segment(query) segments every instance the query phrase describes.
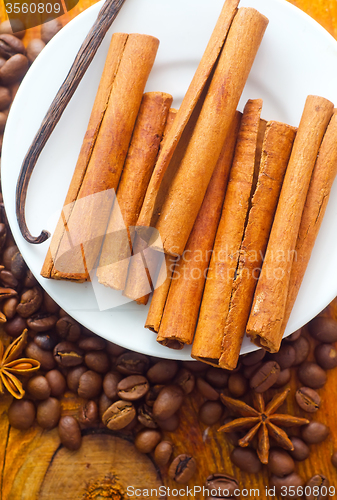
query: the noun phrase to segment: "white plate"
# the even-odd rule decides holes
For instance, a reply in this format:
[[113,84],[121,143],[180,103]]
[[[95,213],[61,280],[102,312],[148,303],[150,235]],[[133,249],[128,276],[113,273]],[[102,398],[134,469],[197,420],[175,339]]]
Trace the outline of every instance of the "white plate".
[[[73,317],[92,331],[118,344],[142,353],[176,359],[189,359],[190,348],[174,351],[157,344],[154,334],[143,328],[148,309],[132,302],[100,312],[91,284],[78,284],[44,279],[39,275],[50,241],[37,245],[28,244],[21,236],[15,216],[15,188],[22,160],[51,102],[63,80],[83,40],[94,21],[101,6],[101,1],[84,12],[67,25],[47,46],[30,69],[21,85],[14,102],[7,122],[2,155],[2,182],[4,199],[9,221],[18,246],[31,270],[48,293]],[[241,100],[240,110],[248,98],[263,98],[264,104],[262,116],[267,119],[281,120],[297,127],[307,94],[321,95],[337,103],[337,43],[323,28],[302,12],[284,0],[243,0],[240,6],[253,6],[268,17],[270,21]],[[180,104],[210,36],[223,4],[223,0],[213,0],[207,3],[203,0],[127,0],[109,32],[121,31],[151,34],[160,39],[160,47],[146,90],[157,90],[172,93],[175,107]],[[33,235],[39,235],[42,228],[53,232],[67,191],[86,128],[111,36],[107,36],[45,148],[33,173],[28,191],[26,212],[28,227]],[[324,308],[337,294],[337,183],[335,183],[323,223],[297,300],[287,328],[286,335],[301,327]],[[121,297],[121,293],[112,291],[109,297],[116,306]],[[245,339],[241,353],[248,352],[256,348]]]

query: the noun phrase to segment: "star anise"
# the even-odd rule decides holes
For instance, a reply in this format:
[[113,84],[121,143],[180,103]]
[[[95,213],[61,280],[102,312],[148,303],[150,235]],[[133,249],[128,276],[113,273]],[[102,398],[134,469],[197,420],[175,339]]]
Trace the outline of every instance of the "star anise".
[[28,358],[22,358],[18,359],[25,347],[27,340],[27,330],[24,330],[21,336],[17,338],[10,344],[6,350],[1,340],[0,341],[0,393],[3,393],[3,387],[5,387],[9,393],[17,399],[21,399],[25,393],[22,384],[16,375],[26,375],[32,373],[40,368],[40,363],[34,359]]
[[242,416],[226,424],[218,429],[218,432],[225,432],[240,431],[246,429],[250,429],[248,433],[238,442],[241,447],[247,447],[257,433],[258,441],[257,453],[262,464],[268,464],[270,441],[269,436],[273,438],[279,446],[287,450],[293,450],[294,448],[292,443],[285,431],[278,426],[284,427],[301,426],[309,423],[308,419],[300,418],[286,414],[276,414],[275,411],[283,404],[290,390],[288,387],[284,392],[276,394],[266,407],[262,394],[255,392],[253,398],[254,408],[248,405],[242,401],[233,399],[221,394],[221,399],[225,406]]

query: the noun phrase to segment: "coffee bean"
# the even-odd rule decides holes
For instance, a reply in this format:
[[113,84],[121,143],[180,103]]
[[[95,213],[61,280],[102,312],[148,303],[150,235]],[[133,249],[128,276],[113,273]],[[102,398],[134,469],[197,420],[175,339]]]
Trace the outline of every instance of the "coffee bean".
[[38,287],[34,287],[29,289],[21,295],[21,299],[18,305],[16,310],[19,315],[24,318],[27,318],[35,313],[40,307],[42,303],[43,297],[41,289]]
[[283,369],[285,370],[280,371],[278,378],[273,387],[281,387],[285,385],[290,381],[291,377],[291,371],[289,368]]
[[251,448],[245,448],[237,447],[231,452],[230,458],[234,465],[240,468],[241,470],[251,474],[256,474],[261,471],[262,465],[255,451]]
[[281,478],[275,475],[271,476],[269,484],[271,488],[275,488],[276,494],[280,496],[280,498],[289,499],[293,499],[301,495],[296,495],[297,488],[303,488],[304,484],[304,480],[300,475],[295,472],[290,474]]
[[167,385],[160,391],[158,396],[153,406],[153,414],[156,419],[162,420],[166,420],[172,416],[181,406],[184,399],[184,395],[183,391],[180,386],[174,385]]
[[27,44],[26,53],[27,51],[27,56],[30,62],[32,63],[37,57],[46,45],[44,41],[39,38],[37,38],[30,40],[31,41]]
[[329,428],[325,424],[315,421],[313,421],[308,424],[302,427],[301,430],[302,439],[308,444],[315,444],[323,442],[328,436],[330,432]]
[[272,361],[268,361],[262,365],[260,369],[253,375],[250,381],[250,387],[259,393],[265,392],[267,390],[277,381],[280,371],[280,367],[277,362]]
[[153,408],[154,403],[158,396],[160,391],[161,391],[164,386],[165,385],[158,385],[158,384],[154,386],[150,386],[149,390],[147,393],[145,397],[145,402],[149,407]]
[[337,451],[334,451],[331,457],[331,462],[334,467],[337,468]]
[[92,336],[94,337],[86,337],[79,340],[78,345],[79,348],[85,351],[97,351],[104,350],[106,346],[106,341],[103,339],[97,336]]
[[295,463],[291,456],[285,450],[278,448],[272,448],[269,453],[268,468],[269,472],[279,477],[283,477],[294,472],[295,468]]
[[16,54],[11,57],[6,62],[0,69],[0,80],[3,85],[9,85],[14,83],[20,80],[26,73],[28,69],[28,61],[27,57],[22,54]]
[[31,317],[27,319],[27,324],[30,329],[38,333],[47,331],[52,329],[55,325],[57,321],[57,316],[49,313],[38,313],[36,314],[35,314]]
[[283,343],[282,342],[280,349],[277,353],[271,354],[270,359],[277,362],[282,370],[289,368],[294,364],[296,357],[296,352],[294,348],[291,344]]
[[199,409],[198,417],[200,421],[206,425],[211,426],[219,421],[224,411],[222,406],[219,402],[215,401],[206,401]]
[[51,390],[50,395],[54,397],[61,397],[65,392],[67,387],[65,378],[59,370],[55,369],[47,372],[45,376],[49,384]]
[[37,416],[36,416],[38,424],[44,429],[51,429],[57,426],[61,415],[61,407],[60,402],[56,399],[51,397],[43,401],[39,404],[37,408]]
[[41,38],[46,44],[59,32],[62,27],[61,23],[58,19],[54,19],[47,22],[44,22],[41,27]]
[[125,352],[118,357],[116,361],[116,369],[121,373],[125,375],[143,375],[148,370],[149,360],[146,356],[138,353],[132,352]]
[[242,373],[238,372],[239,373],[234,373],[229,377],[228,382],[228,388],[231,395],[235,398],[240,398],[247,392],[248,388],[248,384],[247,380],[243,375]]
[[290,450],[289,453],[292,457],[294,459],[297,461],[302,461],[306,460],[309,456],[310,454],[310,450],[309,448],[303,440],[297,437],[291,437],[290,439],[294,447],[294,450]]
[[307,358],[309,354],[310,349],[310,345],[308,341],[304,336],[300,336],[296,341],[292,343],[292,345],[295,350],[295,360],[293,364],[293,366],[297,366],[303,363]]
[[205,375],[205,380],[213,387],[222,389],[226,387],[227,387],[228,380],[229,376],[228,372],[222,369],[213,367],[210,367],[207,371]]
[[236,479],[229,475],[221,473],[216,473],[209,476],[206,480],[205,486],[208,491],[208,495],[212,496],[212,490],[217,492],[217,498],[229,498],[235,496],[235,490],[239,492],[239,485]]
[[158,426],[154,419],[151,408],[148,405],[144,404],[138,408],[137,413],[137,418],[139,422],[147,428],[151,428],[154,429],[158,427]]
[[27,288],[31,288],[34,286],[38,285],[38,283],[32,272],[28,269],[26,273],[26,276],[24,280],[24,287]]
[[45,351],[40,348],[34,341],[29,342],[25,349],[27,357],[32,358],[40,362],[42,369],[48,371],[53,369],[56,367],[56,363],[52,353],[49,351]]
[[55,326],[57,332],[61,338],[67,341],[72,342],[77,342],[80,337],[81,333],[81,328],[79,324],[75,320],[69,316],[63,316],[62,318],[58,319]]
[[117,386],[118,384],[122,378],[121,374],[117,372],[110,372],[105,375],[103,382],[103,389],[105,393],[109,398],[113,400],[117,397]]
[[[0,252],[4,247],[6,242],[7,232],[6,226],[5,224],[1,222],[0,225]],[[5,124],[7,120],[8,113],[7,112],[3,112],[2,114],[1,112],[1,132],[4,130]],[[1,65],[1,61],[0,63]]]
[[110,368],[110,360],[107,354],[103,351],[90,351],[85,354],[84,359],[85,363],[89,369],[91,369],[99,373],[104,374],[108,372]]
[[1,23],[0,26],[0,34],[12,34],[18,38],[21,39],[23,38],[26,32],[24,24],[18,19],[11,19],[11,21],[8,20]]
[[117,388],[119,398],[125,400],[130,401],[134,401],[140,399],[145,396],[149,389],[149,384],[146,378],[140,375],[132,375],[123,379],[118,383]]
[[203,379],[203,378],[199,377],[196,380],[196,387],[198,391],[202,396],[208,400],[215,401],[219,399],[219,392],[218,392],[207,382]]
[[118,357],[119,356],[123,353],[126,352],[126,349],[113,343],[109,342],[107,342],[106,351],[108,354],[114,357]]
[[293,342],[295,341],[301,336],[302,332],[302,328],[300,328],[288,336],[289,337],[284,338],[284,341],[289,342]]
[[87,370],[87,368],[83,366],[79,366],[70,370],[68,374],[67,375],[67,383],[68,387],[72,392],[77,393],[79,386],[79,382],[81,377]]
[[49,335],[46,331],[46,333],[37,334],[34,338],[34,342],[42,349],[48,351],[53,351],[58,342],[57,338],[52,334],[52,331]]
[[51,391],[48,381],[44,376],[40,375],[36,375],[29,380],[27,384],[27,389],[30,395],[34,398],[40,400],[44,400],[50,397]]
[[207,371],[208,367],[205,363],[198,361],[190,360],[192,361],[182,361],[181,365],[182,364],[184,368],[186,368],[192,372],[192,373],[200,375],[204,374]]
[[321,344],[315,347],[315,358],[318,365],[325,370],[329,370],[335,368],[337,365],[337,352],[335,348],[330,344]]
[[67,341],[59,343],[55,346],[53,354],[56,361],[60,366],[67,367],[71,367],[79,365],[83,362],[83,351],[76,346],[76,344]]
[[246,379],[250,380],[255,373],[263,366],[263,362],[260,362],[255,364],[247,366],[243,366],[243,370],[242,372],[244,376]]
[[157,419],[157,423],[160,428],[164,431],[169,432],[174,432],[178,429],[180,424],[180,420],[178,414],[176,413],[167,419],[163,420]]
[[317,316],[312,320],[308,323],[308,329],[311,336],[315,339],[320,342],[327,343],[332,343],[337,341],[337,321],[331,318],[321,316]]
[[3,303],[3,305],[2,309],[7,319],[7,320],[12,319],[13,319],[16,313],[16,308],[19,302],[19,299],[16,297],[11,297]]
[[174,378],[178,371],[178,364],[175,360],[163,359],[154,364],[147,372],[147,377],[150,382],[154,384],[161,384],[170,382]]
[[98,419],[98,407],[96,403],[97,402],[90,400],[92,401],[88,401],[81,406],[79,416],[79,423],[84,427],[90,427],[94,425]]
[[99,396],[101,392],[102,388],[102,376],[92,370],[88,370],[82,374],[79,380],[78,395],[85,399],[93,399]]
[[311,388],[307,387],[302,387],[298,389],[295,396],[297,404],[304,410],[311,413],[316,412],[319,408],[321,403],[321,399],[317,392]]
[[147,454],[152,452],[161,440],[161,434],[159,431],[148,429],[139,432],[136,436],[134,442],[135,445],[139,452]]
[[161,441],[156,447],[154,453],[154,459],[156,463],[159,467],[163,467],[168,464],[169,461],[172,454],[173,448],[173,446],[171,442],[167,441]]
[[316,474],[309,479],[306,484],[305,495],[305,500],[324,500],[330,498],[329,491],[330,482],[326,477],[320,474]]
[[19,282],[14,276],[11,271],[4,269],[0,271],[0,280],[3,284],[4,286],[16,289],[17,287],[18,289]]
[[192,456],[185,454],[181,454],[174,459],[171,464],[169,468],[168,473],[169,478],[175,480],[176,482],[181,484],[186,483],[193,477],[196,471],[197,467],[196,461]]
[[3,264],[7,270],[10,270],[11,268],[11,260],[14,255],[14,254],[18,252],[18,247],[15,245],[8,245],[4,250],[2,257]]
[[104,393],[102,393],[99,398],[98,402],[98,406],[99,416],[101,420],[103,416],[103,415],[108,408],[112,405],[114,401],[113,401],[107,397]]
[[25,279],[24,278],[27,270],[27,266],[22,255],[18,250],[13,256],[11,260],[11,265],[10,270],[15,278],[19,280]]
[[0,110],[2,111],[9,107],[10,104],[12,99],[11,100],[11,95],[8,89],[8,88],[0,86]]
[[52,314],[56,314],[59,312],[60,308],[60,307],[44,290],[43,295],[43,303],[44,307],[47,312]]
[[240,357],[240,361],[241,360],[243,365],[246,366],[250,366],[260,362],[265,357],[266,353],[267,352],[263,349],[259,349],[257,350]]
[[23,399],[24,400],[14,400],[8,410],[8,416],[9,424],[16,429],[25,430],[29,429],[33,424],[35,419],[36,413],[35,407],[32,401]]
[[25,54],[25,48],[23,42],[12,34],[0,34],[0,56],[6,59],[8,59],[15,55],[20,54]]
[[315,363],[311,362],[303,362],[299,367],[297,371],[297,376],[301,383],[308,387],[315,389],[323,387],[327,379],[326,374],[320,366]]
[[79,425],[76,419],[72,416],[64,416],[59,420],[58,430],[59,436],[62,444],[68,449],[72,451],[78,450],[81,446],[82,439],[81,432]]
[[179,385],[182,389],[185,394],[189,394],[193,391],[195,384],[195,377],[191,372],[191,371],[185,368],[181,368],[183,369],[180,369],[176,376],[174,380],[174,384]]
[[102,417],[102,420],[105,426],[107,426],[111,430],[119,430],[125,428],[136,416],[136,410],[131,402],[121,400],[114,403],[105,411]]

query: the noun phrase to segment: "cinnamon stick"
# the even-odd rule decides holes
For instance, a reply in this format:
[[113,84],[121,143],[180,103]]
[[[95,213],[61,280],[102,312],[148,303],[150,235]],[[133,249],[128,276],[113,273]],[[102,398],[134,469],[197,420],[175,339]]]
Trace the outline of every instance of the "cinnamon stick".
[[284,176],[289,159],[296,131],[294,127],[279,122],[271,121],[266,126],[262,148],[261,163],[259,168],[257,184],[251,203],[247,224],[241,246],[239,263],[235,278],[228,312],[225,324],[222,342],[222,352],[219,362],[219,367],[232,370],[236,367],[239,357],[242,341],[244,336],[254,294],[269,236]]
[[293,262],[298,234],[304,206],[308,191],[310,180],[322,139],[333,112],[333,104],[326,99],[316,96],[308,96],[302,116],[285,176],[271,232],[261,273],[254,296],[253,304],[247,326],[247,334],[255,344],[271,352],[278,352],[282,338],[282,326],[288,293],[291,267]]
[[165,200],[156,227],[161,235],[164,251],[170,255],[182,254],[200,208],[209,182],[231,124],[242,92],[268,22],[267,18],[254,9],[250,8],[240,8],[235,16],[213,75],[201,112],[185,154]]
[[211,256],[225,195],[229,173],[233,158],[236,141],[241,119],[241,113],[237,112],[215,168],[202,205],[183,254],[175,266],[167,299],[158,334],[157,341],[163,345],[177,349],[181,348],[186,344],[191,344],[193,339],[208,267]]
[[150,178],[154,167],[170,106],[173,99],[169,94],[158,92],[144,93],[142,100],[120,182],[118,188],[116,197],[110,217],[102,248],[99,265],[97,272],[98,280],[103,285],[120,290],[124,289],[128,272],[129,258],[132,253],[132,248],[130,230],[136,224]]
[[64,229],[60,240],[50,248],[53,261],[53,267],[49,276],[55,279],[67,279],[77,281],[84,281],[89,279],[89,274],[95,265],[106,229],[125,159],[147,79],[151,70],[158,47],[159,41],[155,38],[147,35],[131,34],[127,38],[117,71],[114,77],[108,104],[102,120],[99,129],[75,202],[68,207],[64,207],[62,215]]
[[217,366],[221,353],[221,346],[226,318],[228,312],[235,274],[238,266],[240,249],[249,210],[255,170],[255,161],[262,105],[262,99],[248,101],[244,109],[232,166],[230,173],[224,204],[217,232],[201,305],[199,317],[192,349],[192,357]]
[[282,337],[288,321],[299,290],[322,222],[328,202],[332,185],[337,173],[337,112],[336,109],[325,132],[310,182],[308,193],[304,207],[295,249],[295,256],[292,265],[285,312],[281,329]]

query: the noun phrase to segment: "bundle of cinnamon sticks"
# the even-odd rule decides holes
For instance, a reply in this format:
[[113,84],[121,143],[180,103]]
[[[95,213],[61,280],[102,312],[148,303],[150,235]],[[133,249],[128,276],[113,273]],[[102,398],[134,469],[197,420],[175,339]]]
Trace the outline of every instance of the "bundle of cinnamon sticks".
[[337,172],[337,116],[331,102],[319,96],[308,96],[298,129],[286,124],[261,118],[263,103],[260,99],[249,100],[242,113],[236,109],[268,22],[265,17],[253,8],[238,8],[238,0],[226,0],[207,47],[179,110],[171,109],[172,96],[161,92],[143,92],[156,55],[159,40],[146,35],[116,33],[112,37],[109,51],[87,130],[61,216],[53,236],[41,273],[45,278],[87,281],[95,274],[102,285],[123,291],[124,295],[144,305],[153,293],[145,327],[156,333],[158,342],[173,349],[180,349],[186,344],[192,344],[192,358],[230,370],[236,367],[245,332],[256,345],[272,352],[277,351],[304,275],[324,213],[333,180]]

